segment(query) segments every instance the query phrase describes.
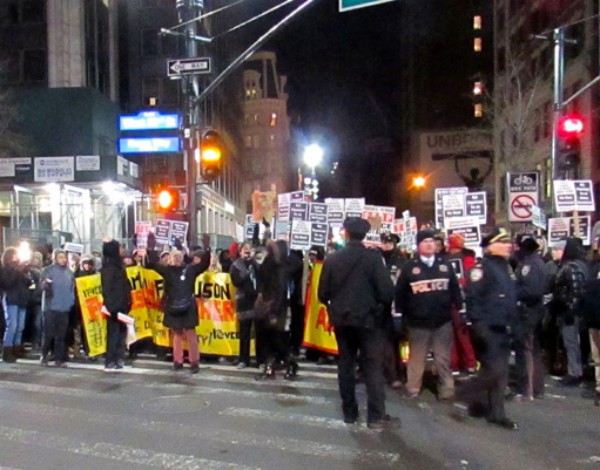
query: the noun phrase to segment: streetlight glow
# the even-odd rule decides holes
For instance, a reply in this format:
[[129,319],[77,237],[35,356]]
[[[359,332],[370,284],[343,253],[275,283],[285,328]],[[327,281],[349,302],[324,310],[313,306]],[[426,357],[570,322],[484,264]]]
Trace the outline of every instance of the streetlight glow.
[[415,188],[421,188],[425,187],[426,183],[426,181],[425,177],[421,176],[415,176],[412,181]]
[[322,148],[317,144],[311,144],[305,148],[303,157],[304,159],[304,163],[308,166],[314,171],[314,168],[318,166],[321,162],[323,158],[324,152]]

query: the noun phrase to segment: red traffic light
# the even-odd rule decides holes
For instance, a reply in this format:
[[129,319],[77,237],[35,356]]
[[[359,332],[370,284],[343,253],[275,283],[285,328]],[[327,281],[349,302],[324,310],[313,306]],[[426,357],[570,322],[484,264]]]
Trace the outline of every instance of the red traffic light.
[[567,115],[561,117],[558,122],[558,126],[557,130],[559,135],[564,138],[577,137],[581,136],[584,131],[584,125],[583,121],[580,117],[573,115]]
[[174,190],[170,189],[163,189],[158,192],[157,199],[156,198],[158,209],[161,211],[168,211],[175,210],[177,205],[178,199],[177,201],[177,196]]

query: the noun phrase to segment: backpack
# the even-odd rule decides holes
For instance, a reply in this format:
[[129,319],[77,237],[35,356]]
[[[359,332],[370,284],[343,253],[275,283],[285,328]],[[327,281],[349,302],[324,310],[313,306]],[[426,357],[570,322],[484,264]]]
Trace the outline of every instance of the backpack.
[[559,284],[559,300],[572,311],[574,311],[578,309],[585,294],[587,283],[587,273],[582,267],[580,262],[570,260],[566,264],[566,265],[561,268],[558,274]]

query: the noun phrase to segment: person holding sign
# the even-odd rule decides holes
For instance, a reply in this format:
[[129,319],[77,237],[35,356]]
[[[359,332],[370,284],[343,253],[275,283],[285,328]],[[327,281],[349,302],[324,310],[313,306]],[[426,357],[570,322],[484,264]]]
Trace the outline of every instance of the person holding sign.
[[199,355],[198,340],[195,328],[199,323],[197,307],[194,292],[197,277],[209,268],[211,258],[209,236],[205,234],[203,238],[203,251],[200,262],[196,264],[187,264],[183,251],[175,250],[170,253],[168,265],[159,264],[157,255],[150,239],[148,249],[150,258],[148,267],[159,273],[164,279],[164,292],[163,297],[164,315],[163,324],[172,330],[173,336],[173,367],[175,371],[183,369],[183,342],[186,338],[189,348],[189,360],[192,374],[199,373]]

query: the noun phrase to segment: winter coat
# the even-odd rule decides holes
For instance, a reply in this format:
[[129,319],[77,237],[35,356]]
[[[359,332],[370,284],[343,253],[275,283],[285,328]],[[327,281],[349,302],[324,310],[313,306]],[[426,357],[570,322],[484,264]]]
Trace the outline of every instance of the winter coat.
[[33,291],[29,288],[34,284],[28,272],[29,268],[27,266],[20,264],[8,264],[3,267],[3,274],[2,272],[6,302],[11,305],[16,305],[25,308],[29,304]]
[[131,307],[131,285],[127,276],[125,268],[121,260],[119,252],[119,244],[115,240],[103,244],[103,258],[102,267],[100,271],[104,305],[111,315],[111,318],[116,321],[118,313],[128,314]]
[[69,312],[75,303],[75,292],[74,275],[67,266],[62,266],[57,264],[53,264],[44,269],[42,276],[42,283],[45,294],[45,303],[44,307],[46,311],[65,312]]
[[374,250],[368,250],[359,240],[349,240],[345,247],[326,258],[320,278],[318,289],[318,296],[320,301],[328,306],[329,315],[334,327],[347,326],[362,328],[368,328],[377,323],[382,304],[391,304],[394,294],[394,287],[380,254]]
[[584,295],[582,307],[582,313],[588,328],[600,329],[600,295],[597,294],[600,292],[600,261],[597,261],[591,268],[586,291]]
[[244,316],[251,318],[253,313],[254,305],[257,295],[257,286],[258,265],[255,260],[251,259],[246,260],[239,258],[233,262],[230,271],[231,280],[236,289],[236,311],[239,319],[245,319]]
[[[195,265],[189,264],[183,264],[182,266],[162,265],[158,263],[154,253],[151,255],[155,258],[150,258],[148,267],[161,275],[164,280],[164,285],[163,304],[164,314],[163,323],[166,327],[177,330],[195,328],[199,323],[197,306],[194,295],[196,280],[197,276],[201,274],[207,270],[210,264],[210,250],[206,250],[201,257],[201,262]],[[169,312],[169,302],[173,299],[182,299],[187,298],[192,299],[190,306],[184,314],[174,314]]]
[[545,312],[543,301],[546,279],[545,264],[541,256],[534,252],[525,255],[520,261],[515,272],[517,280],[517,288],[518,312],[519,327],[528,332],[533,332],[542,320]]
[[272,316],[275,317],[275,325],[277,329],[284,330],[288,303],[288,287],[290,279],[286,267],[285,257],[287,256],[287,252],[281,252],[281,257],[278,261],[272,255],[268,254],[259,268],[258,273],[258,280],[259,290],[265,302],[273,301],[272,312]]

